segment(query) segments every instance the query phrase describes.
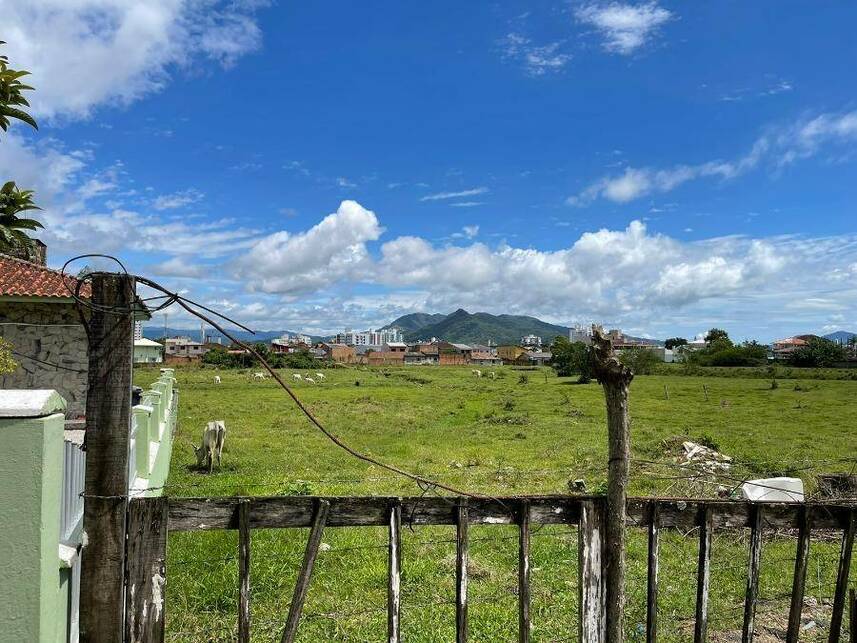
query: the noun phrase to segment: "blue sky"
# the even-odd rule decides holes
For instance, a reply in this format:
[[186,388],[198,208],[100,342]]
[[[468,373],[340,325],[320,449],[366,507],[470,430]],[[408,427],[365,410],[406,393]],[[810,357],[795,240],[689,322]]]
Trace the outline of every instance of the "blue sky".
[[326,331],[380,325],[405,312],[467,310],[529,314],[565,324],[597,321],[648,336],[693,335],[717,324],[736,336],[766,340],[795,333],[857,328],[857,216],[857,88],[853,73],[857,6],[845,3],[717,2],[337,3],[75,0],[0,3],[8,24],[1,35],[12,62],[33,72],[33,107],[42,127],[36,134],[16,126],[0,143],[0,173],[38,191],[52,266],[80,252],[111,252],[138,273],[154,277],[261,329]]

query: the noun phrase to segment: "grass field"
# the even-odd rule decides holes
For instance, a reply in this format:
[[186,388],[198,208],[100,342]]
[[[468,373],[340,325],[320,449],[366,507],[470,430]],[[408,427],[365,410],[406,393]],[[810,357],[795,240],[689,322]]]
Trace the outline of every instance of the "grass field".
[[[499,367],[497,380],[473,378],[469,368],[328,369],[324,385],[294,384],[299,395],[326,426],[361,451],[458,487],[491,494],[564,493],[570,480],[583,478],[589,491],[600,491],[606,479],[606,429],[603,397],[598,384],[578,385],[545,369],[524,372]],[[817,472],[850,471],[857,455],[857,381],[781,380],[776,389],[763,379],[685,377],[678,375],[637,377],[631,388],[633,458],[631,492],[638,495],[715,495],[718,484],[731,488],[746,476],[799,475],[812,491]],[[183,496],[314,494],[325,495],[418,495],[421,491],[413,484],[346,455],[316,431],[272,381],[251,382],[246,373],[219,371],[224,384],[214,385],[212,370],[189,368],[176,371],[182,398],[168,494]],[[323,541],[331,546],[318,561],[300,630],[300,641],[382,641],[385,632],[386,534],[383,529],[328,529]],[[231,532],[172,534],[168,551],[167,621],[170,641],[233,640],[237,607],[236,534]],[[420,527],[403,534],[403,639],[430,642],[454,640],[454,529]],[[492,526],[471,529],[471,639],[477,641],[514,640],[517,625],[516,594],[517,541],[515,528]],[[543,527],[532,538],[534,641],[575,640],[577,628],[577,537],[572,527]],[[252,575],[254,640],[273,641],[284,622],[307,534],[305,530],[254,530]],[[661,640],[689,640],[695,592],[696,539],[671,532],[662,538]],[[714,541],[710,631],[714,640],[731,640],[739,627],[745,580],[747,533],[717,533]],[[769,535],[763,553],[758,641],[776,640],[788,609],[795,541],[786,534]],[[815,621],[801,640],[826,639],[825,602],[832,595],[838,541],[813,542],[807,592],[819,605],[807,605],[806,616]],[[725,478],[688,482],[672,461],[681,438],[707,442],[735,459],[735,467]],[[640,639],[645,610],[645,534],[634,531],[629,542],[628,625],[630,640]],[[228,428],[223,467],[212,475],[196,472],[190,443],[197,442],[205,421],[224,418]],[[135,374],[139,384],[147,385],[158,371],[142,369]]]

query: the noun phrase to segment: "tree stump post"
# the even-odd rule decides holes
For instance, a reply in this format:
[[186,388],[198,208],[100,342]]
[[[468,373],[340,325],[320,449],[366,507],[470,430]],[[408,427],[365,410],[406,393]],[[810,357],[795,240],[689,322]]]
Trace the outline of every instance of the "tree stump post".
[[593,326],[592,346],[590,357],[593,373],[604,390],[607,414],[609,451],[607,509],[605,529],[605,542],[604,578],[606,585],[606,643],[619,643],[624,640],[624,613],[626,493],[629,473],[630,441],[629,388],[634,374],[615,357],[610,340],[598,326]]

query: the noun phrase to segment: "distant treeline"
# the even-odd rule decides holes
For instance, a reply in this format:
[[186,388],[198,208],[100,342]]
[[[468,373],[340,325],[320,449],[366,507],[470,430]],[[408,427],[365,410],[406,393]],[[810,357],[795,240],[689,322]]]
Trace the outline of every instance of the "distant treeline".
[[[254,349],[274,368],[311,369],[322,367],[327,364],[323,361],[315,359],[312,354],[305,350],[292,353],[272,353],[269,345],[260,342],[253,345]],[[202,363],[217,366],[221,368],[248,368],[260,365],[258,360],[250,353],[236,352],[228,352],[226,348],[217,347],[203,354]]]

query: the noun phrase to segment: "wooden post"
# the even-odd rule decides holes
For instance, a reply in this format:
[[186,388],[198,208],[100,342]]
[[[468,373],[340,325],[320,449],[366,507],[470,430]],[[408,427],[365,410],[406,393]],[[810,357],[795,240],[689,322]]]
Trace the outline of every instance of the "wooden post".
[[239,502],[238,511],[239,541],[238,545],[239,555],[239,601],[238,624],[238,643],[250,643],[250,626],[251,618],[250,597],[251,533],[249,520],[250,500],[243,497]]
[[603,549],[604,517],[603,504],[600,500],[583,500],[580,506],[580,519],[578,529],[579,585],[579,640],[588,643],[603,643],[605,639],[605,616],[604,603],[606,594],[603,573]]
[[319,549],[330,506],[329,500],[319,499],[317,505],[301,568],[299,572],[290,607],[286,625],[281,638],[281,643],[292,643],[295,639],[303,606],[308,589],[315,562]]
[[607,412],[609,452],[607,505],[605,531],[605,558],[604,563],[606,594],[606,642],[619,643],[624,640],[626,495],[629,470],[630,448],[630,418],[628,402],[630,384],[634,374],[615,357],[610,340],[599,327],[593,326],[592,349],[590,355],[593,372],[604,390]]
[[705,507],[703,514],[703,520],[700,528],[697,579],[697,594],[695,614],[694,643],[704,643],[707,639],[708,614],[711,550],[713,519],[711,507]]
[[647,610],[646,637],[647,643],[654,643],[657,639],[657,613],[658,591],[659,563],[660,506],[655,500],[650,502],[650,519],[648,533],[647,595]]
[[530,603],[531,599],[530,588],[530,506],[529,501],[523,499],[520,510],[519,540],[518,589],[519,615],[519,643],[528,643],[530,639]]
[[86,471],[83,527],[87,543],[81,557],[80,640],[84,643],[120,643],[124,628],[124,595],[125,539],[128,480],[128,456],[130,429],[133,344],[133,306],[135,298],[135,280],[127,275],[99,273],[92,276],[92,308],[89,325],[88,387],[86,409]]
[[466,498],[460,498],[457,510],[456,551],[456,643],[466,643],[468,636],[468,601],[467,597],[468,575],[467,565],[468,561],[468,536],[469,518]]
[[841,629],[847,592],[848,582],[855,531],[857,524],[855,520],[855,510],[851,508],[848,524],[843,533],[833,605],[828,641],[830,643],[838,643],[841,637]]
[[401,572],[401,504],[397,503],[390,508],[389,521],[388,574],[388,607],[387,611],[388,633],[388,643],[400,643],[400,608]]
[[742,643],[752,643],[754,636],[754,625],[759,583],[759,571],[761,559],[762,543],[762,528],[763,506],[754,503],[751,507],[751,533],[747,581],[745,597],[744,616],[742,634]]
[[166,573],[166,550],[168,526],[168,501],[166,497],[137,498],[130,503],[128,515],[128,562],[126,602],[126,630],[125,639],[127,643],[162,643],[165,639],[165,595]]
[[800,630],[806,579],[810,547],[811,529],[809,508],[805,504],[801,506],[799,532],[793,579],[793,584],[787,634],[787,643],[798,643]]

